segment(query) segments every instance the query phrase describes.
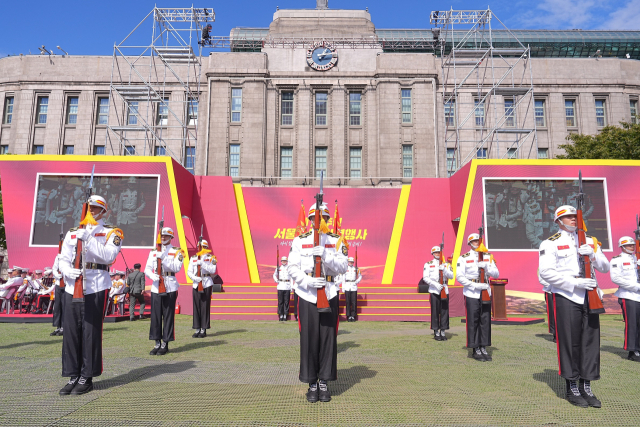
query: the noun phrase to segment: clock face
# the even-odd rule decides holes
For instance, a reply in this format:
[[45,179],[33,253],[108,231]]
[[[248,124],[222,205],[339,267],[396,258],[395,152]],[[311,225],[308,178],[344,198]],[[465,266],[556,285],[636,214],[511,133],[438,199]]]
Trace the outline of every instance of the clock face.
[[335,48],[326,42],[320,42],[315,44],[312,48],[307,51],[307,62],[310,67],[318,71],[326,71],[334,67],[337,62],[338,56]]

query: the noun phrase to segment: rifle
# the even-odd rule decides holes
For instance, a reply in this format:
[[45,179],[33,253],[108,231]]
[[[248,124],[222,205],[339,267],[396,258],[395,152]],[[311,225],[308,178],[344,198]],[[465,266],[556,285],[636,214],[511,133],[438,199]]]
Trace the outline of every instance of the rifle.
[[[444,269],[443,269],[439,271],[439,282],[442,287],[440,294],[440,296],[442,300],[446,300],[448,298],[448,294],[447,294],[444,286],[445,284],[444,273]],[[443,266],[445,264],[444,253],[444,231],[443,233],[442,242],[440,246],[440,259],[439,257],[440,266]]]
[[[204,290],[202,280],[202,276],[201,265],[197,265],[197,276],[201,279],[199,283],[198,282],[198,287],[197,289],[199,293],[204,293]],[[198,253],[200,253],[203,249],[202,245],[203,237],[203,225],[201,225],[201,234],[199,238],[198,245]],[[201,258],[201,255],[198,255],[198,259],[200,262]]]
[[[586,234],[583,228],[584,223],[582,210],[584,205],[584,195],[583,191],[581,170],[579,170],[579,191],[577,201],[577,230],[579,246],[586,244]],[[588,305],[588,310],[590,314],[599,314],[606,313],[602,302],[597,292],[597,285],[594,289],[587,291]],[[579,261],[581,273],[581,276],[585,278],[593,278],[592,273],[592,266],[591,261],[588,255],[580,256],[579,254]],[[594,251],[598,249],[594,246]]]
[[[72,300],[75,303],[84,303],[84,289],[86,273],[85,265],[83,257],[84,249],[82,240],[77,240],[75,255],[74,268],[82,270],[82,274],[75,279],[74,290]],[[89,198],[91,197],[93,189],[93,181],[95,168],[95,164],[92,169],[91,177],[89,187],[87,190],[86,198],[86,202],[83,204],[81,216],[81,221],[78,228],[81,229],[85,229],[86,227],[84,220],[90,211],[89,208]]]
[[[482,214],[481,225],[478,230],[479,230],[479,247],[483,245],[484,229],[484,211]],[[483,304],[491,304],[491,298],[489,294],[488,290],[481,290],[481,299]],[[487,284],[489,283],[486,277],[486,273],[484,268],[479,268],[479,282],[482,283]],[[482,255],[482,261],[484,261],[484,252],[480,252]]]
[[[316,208],[314,218],[314,247],[320,246],[320,231],[319,233],[322,215],[321,213],[323,200],[323,171],[321,171],[320,184],[320,190],[315,197],[316,201]],[[325,291],[325,286],[317,289],[317,308],[319,313],[330,313],[331,309]],[[314,256],[314,277],[318,278],[322,276],[322,261],[320,256]]]
[[[634,232],[636,238],[635,241],[635,248],[636,262],[640,257],[640,224],[639,219],[637,214],[636,217],[636,229]],[[640,265],[637,265],[636,270],[637,281],[640,282]]]
[[280,262],[279,249],[279,244],[277,247],[277,253],[276,272],[276,278],[279,285],[280,280],[279,275]]
[[[62,247],[64,240],[65,234],[64,236],[63,224],[61,224],[61,231],[59,237],[59,248],[58,255],[62,254],[61,253]],[[61,278],[59,282],[59,288],[64,289],[65,285],[65,283],[64,278]],[[61,274],[58,268],[58,274],[62,275]]]
[[[164,278],[162,270],[162,260],[158,257],[156,257],[157,261],[157,275],[159,276],[158,285],[158,296],[164,296],[167,294],[165,284]],[[157,256],[162,250],[162,239],[161,235],[164,224],[164,205],[162,211],[162,216],[158,226],[158,233],[156,249],[158,253]]]
[[354,261],[356,272],[356,277],[357,279],[358,269],[358,260],[357,251],[357,247],[356,245],[355,252],[355,263]]

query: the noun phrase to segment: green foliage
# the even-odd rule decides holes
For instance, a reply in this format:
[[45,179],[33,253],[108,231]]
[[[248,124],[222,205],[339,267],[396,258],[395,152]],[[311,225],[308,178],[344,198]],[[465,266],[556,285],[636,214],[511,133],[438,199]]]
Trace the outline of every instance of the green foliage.
[[606,159],[629,160],[640,160],[640,124],[634,124],[621,121],[620,126],[608,126],[604,128],[596,135],[572,134],[566,137],[569,143],[558,146],[565,150],[566,154],[555,156],[559,159]]

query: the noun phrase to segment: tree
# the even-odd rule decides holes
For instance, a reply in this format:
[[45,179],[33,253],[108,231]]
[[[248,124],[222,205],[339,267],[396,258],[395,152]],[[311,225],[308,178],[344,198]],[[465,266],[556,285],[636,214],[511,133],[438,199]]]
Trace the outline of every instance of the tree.
[[566,154],[555,156],[559,159],[607,159],[630,160],[640,160],[640,124],[636,124],[625,122],[620,122],[620,126],[608,126],[604,128],[596,135],[573,134],[567,135],[568,144],[559,145],[560,148],[564,149]]

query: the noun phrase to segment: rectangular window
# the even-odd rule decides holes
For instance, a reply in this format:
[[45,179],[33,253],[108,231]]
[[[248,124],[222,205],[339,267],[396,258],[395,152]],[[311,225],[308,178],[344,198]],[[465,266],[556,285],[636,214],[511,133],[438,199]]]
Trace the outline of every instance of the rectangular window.
[[281,95],[281,124],[286,126],[287,125],[293,125],[293,92],[283,92]]
[[328,93],[315,93],[315,122],[316,126],[327,126],[327,111]]
[[97,124],[100,125],[106,125],[108,122],[109,102],[109,98],[103,97],[98,99],[98,117]]
[[128,116],[128,122],[127,120],[128,125],[137,125],[138,123],[138,101],[134,101],[129,103]]
[[136,153],[135,146],[125,146],[124,153],[125,156],[130,155],[135,155]]
[[65,145],[64,147],[63,145],[63,150],[62,154],[67,155],[73,155],[74,153],[74,146],[72,145]]
[[280,176],[283,178],[288,178],[292,177],[293,152],[293,147],[281,147],[280,158],[281,167]]
[[401,92],[402,116],[402,123],[412,123],[412,108],[411,89],[402,89]]
[[413,178],[413,145],[403,145],[402,149],[403,159],[403,177],[408,178]]
[[507,158],[510,159],[517,159],[518,157],[518,153],[517,148],[509,148],[507,152]]
[[32,154],[44,154],[44,146],[42,145],[34,145],[32,149]]
[[539,127],[546,127],[546,115],[545,100],[535,100],[535,112],[536,126]]
[[188,102],[187,109],[187,120],[188,126],[197,126],[198,114],[199,101],[197,100],[191,100]]
[[506,127],[515,127],[515,114],[514,101],[512,100],[506,100],[506,98],[504,102],[505,104],[505,121],[504,123]]
[[636,100],[630,100],[630,115],[631,117],[630,121],[633,125],[638,123],[638,101]]
[[162,146],[156,146],[155,149],[155,155],[158,156],[165,156],[166,154],[166,148]]
[[238,177],[240,169],[240,144],[230,144],[229,149],[230,154],[229,159],[229,176],[234,177]]
[[548,153],[548,148],[539,148],[538,151],[538,159],[547,159],[549,158]]
[[8,150],[9,146],[7,145],[0,145],[0,155],[7,154],[8,154]]
[[480,159],[487,159],[487,150],[486,148],[482,148],[477,150],[477,158]]
[[598,127],[602,127],[606,126],[606,102],[603,98],[599,100],[595,100],[596,112],[596,117],[597,125]]
[[94,147],[94,155],[105,155],[106,153],[106,147],[101,145],[97,145],[95,146]]
[[157,119],[156,124],[159,126],[167,126],[168,122],[168,116],[169,112],[168,103],[168,99],[166,98],[161,101],[157,103]]
[[362,178],[362,147],[350,147],[350,178]]
[[10,124],[12,123],[12,119],[14,102],[14,97],[6,97],[5,100],[4,113],[3,120],[2,124]]
[[447,148],[447,154],[446,152],[447,160],[447,172],[449,177],[453,175],[455,172],[457,168],[456,152],[454,148]]
[[445,104],[444,108],[445,116],[445,124],[447,127],[451,127],[455,126],[455,101],[447,101]]
[[481,101],[476,99],[474,102],[475,106],[475,123],[476,127],[484,127],[485,119],[485,109],[484,105]]
[[315,147],[315,173],[317,178],[320,178],[321,171],[324,171],[324,177],[327,177],[327,147]]
[[42,96],[38,98],[37,109],[37,124],[46,124],[47,120],[48,106],[48,97],[46,96]]
[[78,104],[79,98],[77,97],[69,97],[68,99],[67,112],[66,123],[69,124],[77,124]]
[[569,127],[576,127],[575,101],[576,100],[565,100],[565,106],[566,126]]
[[231,122],[241,122],[242,98],[242,88],[232,88],[232,94],[231,117]]
[[186,169],[193,174],[195,174],[195,163],[196,147],[186,147],[185,158],[185,169]]
[[361,126],[361,93],[349,93],[349,112],[350,120],[349,122],[351,126]]

